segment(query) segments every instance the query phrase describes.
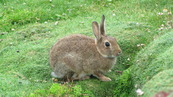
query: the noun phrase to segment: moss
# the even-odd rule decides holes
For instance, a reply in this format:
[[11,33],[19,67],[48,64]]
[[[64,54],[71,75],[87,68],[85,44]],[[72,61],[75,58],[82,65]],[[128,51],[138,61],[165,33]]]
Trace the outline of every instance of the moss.
[[173,69],[166,69],[168,70],[164,70],[160,72],[159,73],[152,77],[152,79],[145,83],[145,84],[142,89],[144,91],[144,95],[141,97],[151,97],[155,95],[157,93],[161,91],[169,92],[173,90],[173,76],[172,78],[173,74]]
[[43,97],[51,96],[60,97],[58,96],[62,97],[66,96],[70,97],[68,96],[73,97],[77,97],[81,96],[84,97],[82,96],[87,97],[93,97],[94,95],[89,91],[84,91],[81,87],[80,85],[65,85],[57,83],[55,83],[50,87],[51,88],[46,90],[40,89],[42,90],[37,90],[33,93],[31,93],[29,97],[36,97],[45,96]]
[[171,53],[172,51],[170,49],[173,45],[173,32],[169,32],[154,41],[147,46],[149,47],[147,47],[141,51],[140,51],[136,57],[136,62],[134,64],[134,71],[137,71],[134,73],[135,81],[139,84],[143,84],[147,81],[151,79],[154,75],[163,70],[170,68],[172,68],[171,64],[173,57]]
[[[172,75],[169,69],[173,68],[173,63],[172,65],[173,59],[173,55],[172,57],[173,49],[173,32],[168,32],[149,44],[146,48],[139,52],[137,56],[136,57],[136,61],[132,67],[133,69],[131,70],[136,71],[132,73],[133,77],[134,83],[137,87],[135,88],[141,88],[145,90],[144,92],[146,92],[144,95],[144,97],[150,97],[155,92],[159,89],[160,90],[164,90],[164,87],[160,86],[157,89],[157,85],[154,84],[157,82],[160,84],[164,84],[166,82],[161,80],[163,79],[164,80],[171,81],[170,75]],[[158,75],[162,75],[160,74],[166,74],[165,76],[163,75],[158,78],[157,79]],[[150,93],[150,89],[151,90],[153,89],[152,93]],[[165,72],[167,72],[168,69],[168,74],[164,73]],[[168,88],[170,87],[168,84]],[[165,71],[163,72],[161,71]],[[133,90],[132,92],[134,92]]]
[[117,97],[129,97],[131,92],[130,90],[132,90],[134,85],[132,84],[134,84],[131,76],[131,71],[132,73],[131,68],[130,68],[126,70],[125,70],[121,76],[116,80],[117,85],[114,90],[114,96]]
[[1,87],[0,92],[0,96],[4,97],[9,96],[15,97],[26,96],[30,95],[30,92],[35,92],[33,91],[39,88],[46,88],[51,85],[51,83],[46,81],[40,80],[35,80],[27,79],[23,74],[16,72],[9,72],[8,76],[7,74],[0,74],[0,78],[1,82],[0,80]]

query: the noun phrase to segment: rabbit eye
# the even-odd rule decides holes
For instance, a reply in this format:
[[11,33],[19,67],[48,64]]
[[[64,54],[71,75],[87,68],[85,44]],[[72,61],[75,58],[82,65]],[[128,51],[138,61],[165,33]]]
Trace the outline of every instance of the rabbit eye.
[[110,43],[109,42],[105,42],[105,46],[108,47],[110,46]]

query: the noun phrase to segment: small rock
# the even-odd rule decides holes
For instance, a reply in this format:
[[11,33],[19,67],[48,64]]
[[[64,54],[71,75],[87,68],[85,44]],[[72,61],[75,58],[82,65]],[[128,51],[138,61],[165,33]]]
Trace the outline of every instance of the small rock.
[[13,43],[8,43],[11,45],[13,45]]
[[136,92],[138,96],[140,96],[144,94],[144,93],[141,89],[137,89]]
[[58,82],[58,79],[54,78],[52,78],[53,83],[54,82]]
[[141,47],[146,45],[145,44],[137,44],[137,47]]
[[137,86],[139,85],[135,84],[135,88],[139,87]]
[[58,25],[59,22],[57,21],[56,20],[55,25]]
[[126,59],[129,61],[130,61],[130,58]]
[[168,12],[168,15],[171,15],[172,13],[173,12]]
[[165,28],[161,27],[158,29],[160,31],[164,29]]
[[163,12],[168,12],[168,9],[165,8],[164,10],[163,8]]
[[110,72],[112,72],[112,70],[107,71]]
[[158,15],[163,15],[163,13],[159,12]]
[[15,31],[15,29],[13,28],[10,30]]

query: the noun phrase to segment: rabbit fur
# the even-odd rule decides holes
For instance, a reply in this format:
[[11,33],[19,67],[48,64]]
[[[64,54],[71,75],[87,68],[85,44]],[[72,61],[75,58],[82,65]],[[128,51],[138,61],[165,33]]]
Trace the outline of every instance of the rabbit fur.
[[84,35],[78,34],[76,34],[64,37],[54,44],[50,51],[50,64],[53,70],[54,71],[50,74],[53,76],[59,78],[74,80],[82,80],[89,79],[91,74],[92,75],[96,77],[102,81],[110,81],[112,80],[108,77],[104,76],[103,74],[107,72],[112,68],[115,63],[116,65],[116,57],[120,54],[121,50],[115,38],[106,35],[105,32],[105,17],[103,14],[102,19],[100,26],[99,26],[97,22],[92,22],[93,35],[94,34],[95,35],[95,39],[92,38]]

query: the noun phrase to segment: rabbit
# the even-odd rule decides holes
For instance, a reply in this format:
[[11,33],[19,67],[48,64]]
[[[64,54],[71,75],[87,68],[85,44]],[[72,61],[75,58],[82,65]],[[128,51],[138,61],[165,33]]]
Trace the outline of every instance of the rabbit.
[[50,51],[50,64],[53,70],[54,71],[50,74],[54,77],[62,79],[78,80],[82,80],[89,79],[91,75],[95,76],[97,78],[102,81],[111,81],[111,79],[110,78],[105,76],[104,73],[108,72],[113,66],[116,62],[117,57],[121,52],[120,46],[118,44],[115,38],[106,35],[105,30],[105,17],[103,14],[100,27],[96,21],[93,21],[92,24],[93,33],[95,37],[95,39],[89,37],[84,35],[78,34],[67,36],[61,39],[53,45]]

